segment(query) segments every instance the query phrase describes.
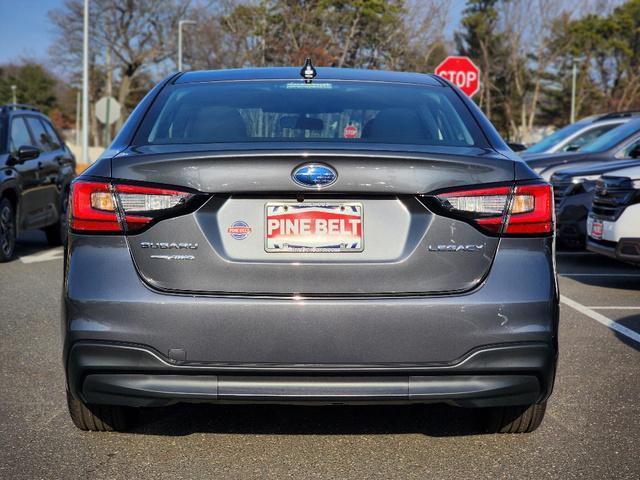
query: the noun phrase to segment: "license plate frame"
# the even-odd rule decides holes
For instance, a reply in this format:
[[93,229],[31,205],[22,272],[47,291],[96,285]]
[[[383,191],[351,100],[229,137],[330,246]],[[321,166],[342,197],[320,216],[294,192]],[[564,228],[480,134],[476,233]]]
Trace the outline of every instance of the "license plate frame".
[[[281,201],[266,203],[264,209],[264,248],[267,253],[362,253],[364,249],[364,211],[362,202],[346,201],[319,201],[307,202]],[[311,218],[309,227],[315,229],[322,226],[322,220],[326,220],[329,229],[329,220],[344,220],[339,223],[339,232],[329,233],[323,237],[314,234],[302,235],[293,238],[285,237],[280,240],[275,238],[271,235],[281,231],[284,224],[280,223],[277,231],[269,219],[276,221],[275,217],[285,220],[291,217],[298,229],[303,225],[299,221],[313,216],[321,221],[320,225]],[[346,234],[347,228],[351,228],[351,235]],[[353,223],[349,220],[359,220],[359,223]],[[323,241],[322,238],[331,239],[331,241]],[[354,230],[359,231],[359,235],[354,234]],[[330,224],[335,227],[337,223]]]

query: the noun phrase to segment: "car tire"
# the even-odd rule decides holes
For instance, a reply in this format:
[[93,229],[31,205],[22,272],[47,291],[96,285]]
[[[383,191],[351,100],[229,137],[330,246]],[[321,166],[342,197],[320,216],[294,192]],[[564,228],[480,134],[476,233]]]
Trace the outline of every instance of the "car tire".
[[69,193],[65,192],[61,200],[61,203],[59,219],[55,224],[49,226],[44,229],[48,243],[52,246],[66,245],[68,234],[68,217],[69,197]]
[[5,198],[0,201],[0,263],[7,262],[13,258],[15,252],[16,238],[16,217],[14,208],[9,199]]
[[490,408],[487,417],[487,427],[488,433],[530,433],[537,429],[540,425],[544,417],[546,409],[546,401],[541,403],[527,406],[510,406]]
[[70,416],[75,426],[79,429],[85,431],[95,431],[104,432],[117,431],[119,432],[126,431],[133,422],[134,416],[134,410],[130,408],[120,406],[102,405],[87,405],[80,400],[75,398],[67,390],[67,403]]

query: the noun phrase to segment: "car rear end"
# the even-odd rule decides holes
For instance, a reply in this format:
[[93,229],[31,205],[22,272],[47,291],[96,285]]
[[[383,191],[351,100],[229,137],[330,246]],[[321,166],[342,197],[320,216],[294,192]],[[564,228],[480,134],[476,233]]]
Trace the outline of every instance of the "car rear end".
[[553,257],[553,213],[551,189],[509,151],[477,109],[449,84],[430,76],[322,70],[312,84],[301,80],[293,69],[251,71],[257,78],[234,78],[228,73],[192,73],[170,79],[155,89],[135,112],[109,155],[74,183],[70,241],[66,261],[64,332],[69,405],[100,406],[95,408],[160,406],[177,402],[416,403],[444,402],[465,407],[494,407],[501,431],[528,431],[537,427],[552,389],[557,353],[558,296]]
[[592,205],[587,224],[588,237],[587,242],[587,249],[632,264],[640,265],[640,166],[616,171],[604,176],[597,182]]

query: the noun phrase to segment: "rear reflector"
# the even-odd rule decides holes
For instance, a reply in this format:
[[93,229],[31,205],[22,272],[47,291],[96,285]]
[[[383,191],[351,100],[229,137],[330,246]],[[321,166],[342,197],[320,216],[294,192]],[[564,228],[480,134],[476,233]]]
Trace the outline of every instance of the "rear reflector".
[[156,218],[170,214],[175,211],[179,211],[194,194],[168,189],[90,181],[77,180],[72,184],[70,226],[73,231],[86,233],[138,231],[148,225]]
[[491,233],[511,235],[529,235],[548,234],[553,231],[553,198],[551,186],[547,184],[535,184],[474,189],[468,189],[440,194],[435,197],[442,209],[450,215],[464,218],[474,223],[480,228]]

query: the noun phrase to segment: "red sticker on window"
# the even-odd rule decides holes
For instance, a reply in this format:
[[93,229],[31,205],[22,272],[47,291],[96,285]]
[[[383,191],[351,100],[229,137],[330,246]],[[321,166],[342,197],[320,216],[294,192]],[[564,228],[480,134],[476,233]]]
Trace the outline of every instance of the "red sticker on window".
[[358,132],[358,130],[356,126],[352,125],[348,125],[344,128],[343,133],[343,137],[348,139],[357,138]]

